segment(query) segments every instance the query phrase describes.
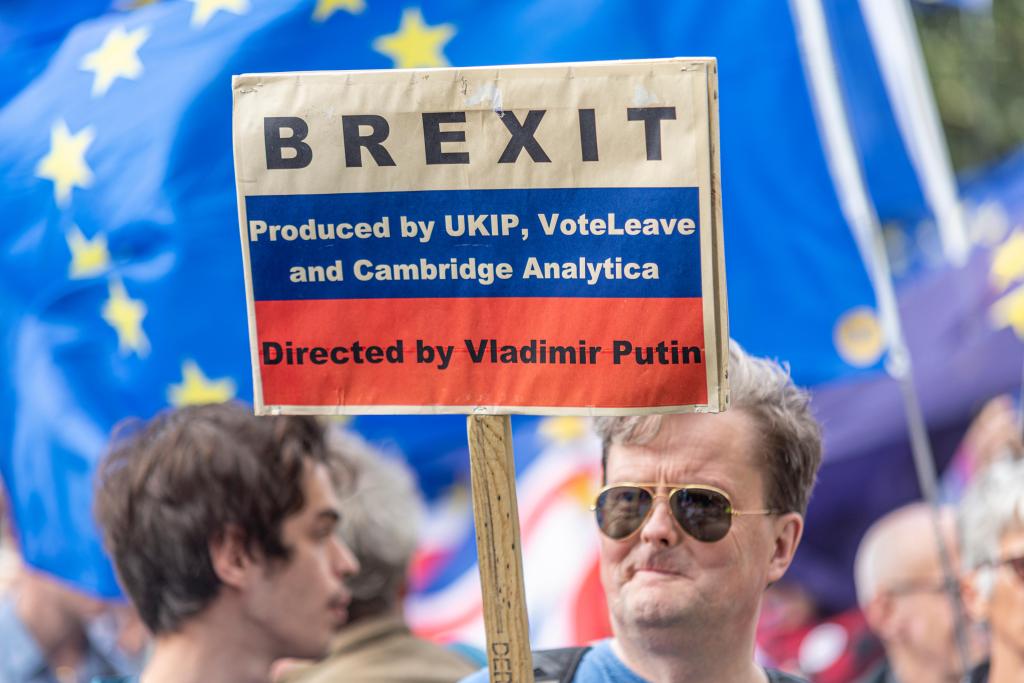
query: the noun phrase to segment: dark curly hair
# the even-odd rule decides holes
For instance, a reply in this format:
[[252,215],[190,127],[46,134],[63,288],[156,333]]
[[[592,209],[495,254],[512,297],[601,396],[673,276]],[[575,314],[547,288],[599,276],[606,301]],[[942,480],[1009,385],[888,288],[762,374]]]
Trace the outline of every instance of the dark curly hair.
[[242,404],[228,403],[167,410],[146,423],[135,421],[117,427],[111,451],[100,467],[95,510],[107,550],[112,555],[121,584],[133,601],[144,623],[156,634],[178,630],[183,621],[201,611],[218,593],[220,584],[207,548],[229,525],[240,530],[249,549],[269,559],[287,560],[290,552],[281,539],[282,522],[305,505],[302,485],[306,461],[328,464],[322,425],[311,417],[258,417]]

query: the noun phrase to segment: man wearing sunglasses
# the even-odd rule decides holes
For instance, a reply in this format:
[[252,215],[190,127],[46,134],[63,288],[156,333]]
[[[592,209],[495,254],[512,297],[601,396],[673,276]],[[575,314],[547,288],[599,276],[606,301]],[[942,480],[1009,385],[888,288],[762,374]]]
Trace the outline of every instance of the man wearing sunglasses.
[[969,573],[964,581],[963,590],[965,602],[973,617],[988,624],[991,640],[989,661],[977,668],[969,679],[973,682],[1006,683],[1024,681],[1024,461],[1007,458],[996,462],[983,471],[970,487],[959,505],[958,520],[962,541],[963,566]]
[[794,386],[787,372],[774,362],[749,356],[733,342],[729,358],[731,406],[725,413],[608,418],[596,419],[596,430],[602,439],[604,487],[596,499],[595,512],[601,535],[601,576],[606,593],[614,639],[597,645],[586,657],[608,674],[575,680],[693,683],[711,681],[755,683],[798,680],[760,667],[754,660],[755,630],[764,589],[783,576],[794,555],[803,531],[803,517],[821,458],[820,430],[809,409],[809,396]]
[[[807,394],[795,388],[786,371],[775,363],[749,356],[733,343],[729,359],[731,408],[721,414],[684,414],[596,419],[595,427],[603,442],[604,487],[593,505],[601,535],[600,566],[614,638],[597,643],[578,661],[572,681],[579,683],[780,683],[800,680],[762,667],[754,662],[755,627],[765,587],[782,577],[791,562],[803,531],[803,516],[821,457],[820,429],[809,411]],[[486,673],[476,675],[471,681],[486,681]]]

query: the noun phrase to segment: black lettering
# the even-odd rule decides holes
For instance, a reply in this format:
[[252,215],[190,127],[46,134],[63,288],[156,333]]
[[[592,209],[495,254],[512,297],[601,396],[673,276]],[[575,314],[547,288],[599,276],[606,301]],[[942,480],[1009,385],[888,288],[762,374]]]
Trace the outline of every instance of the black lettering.
[[661,160],[661,128],[660,121],[665,120],[674,120],[676,116],[675,107],[647,107],[645,108],[627,108],[627,116],[629,121],[644,121],[645,127],[646,155],[647,160]]
[[275,365],[280,363],[282,359],[282,348],[280,344],[273,342],[263,342],[263,365]]
[[483,359],[486,350],[488,346],[488,340],[481,340],[479,347],[475,347],[472,340],[464,340],[467,350],[473,363],[480,363]]
[[[366,148],[378,166],[396,166],[395,162],[382,144],[389,134],[390,130],[387,120],[379,115],[350,115],[342,117],[342,122],[346,167],[362,167],[361,148]],[[368,126],[372,131],[365,135],[360,134],[360,126]]]
[[621,364],[622,358],[629,355],[633,351],[633,346],[629,341],[619,340],[615,340],[613,344],[613,363],[617,365]]
[[504,111],[497,113],[500,119],[509,131],[511,137],[506,147],[497,163],[514,163],[524,148],[534,162],[551,162],[549,158],[534,137],[536,131],[545,113],[545,110],[530,110],[524,123],[520,123],[512,111]]
[[598,161],[598,148],[597,143],[595,109],[579,109],[579,115],[580,137],[581,143],[582,161]]
[[[309,165],[312,159],[312,151],[309,145],[301,141],[308,135],[308,126],[304,120],[298,117],[264,117],[265,148],[267,169],[294,169],[303,168]],[[283,153],[284,149],[294,150],[294,156],[285,157]],[[286,138],[281,135],[283,129],[289,129],[292,135]]]
[[690,364],[691,362],[700,363],[702,362],[701,357],[701,351],[700,347],[687,346],[682,348],[683,356],[683,364]]
[[436,113],[422,113],[426,164],[430,165],[439,164],[469,164],[469,152],[442,152],[442,142],[465,142],[466,135],[464,130],[451,130],[441,131],[439,126],[443,123],[466,123],[466,112],[440,112]]
[[364,362],[363,354],[364,348],[357,340],[351,346],[350,350],[353,362],[357,364],[363,364]]
[[548,362],[560,364],[577,364],[577,352],[575,347],[561,346],[554,345],[548,348]]

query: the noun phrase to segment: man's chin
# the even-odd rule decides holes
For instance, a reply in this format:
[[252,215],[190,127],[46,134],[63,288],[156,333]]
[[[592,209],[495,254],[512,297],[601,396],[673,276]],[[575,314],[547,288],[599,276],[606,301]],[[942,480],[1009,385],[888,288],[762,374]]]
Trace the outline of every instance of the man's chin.
[[692,610],[688,605],[680,603],[678,596],[666,600],[667,596],[647,595],[628,601],[624,606],[623,615],[630,624],[641,627],[659,627],[674,626],[686,621],[687,617]]
[[332,631],[328,636],[314,640],[310,639],[302,643],[301,647],[293,647],[287,656],[287,659],[302,660],[319,660],[326,656],[330,651],[330,643],[336,631]]

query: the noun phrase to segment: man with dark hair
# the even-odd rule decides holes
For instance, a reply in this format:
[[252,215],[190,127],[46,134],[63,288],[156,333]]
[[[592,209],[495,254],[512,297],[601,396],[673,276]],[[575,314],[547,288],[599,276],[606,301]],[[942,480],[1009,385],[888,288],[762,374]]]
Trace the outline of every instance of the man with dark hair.
[[323,654],[333,633],[345,622],[350,596],[343,579],[359,569],[355,558],[334,532],[339,519],[338,504],[322,428],[312,417],[256,417],[238,404],[221,404],[169,411],[159,415],[128,439],[119,441],[101,467],[96,512],[121,582],[155,639],[153,654],[142,676],[146,683],[255,682],[268,680],[271,663],[281,657],[317,657]]
[[[680,414],[596,419],[596,428],[603,441],[603,469],[606,486],[599,492],[594,506],[601,535],[600,566],[614,638],[595,644],[579,661],[573,678],[557,673],[553,679],[590,683],[708,683],[780,683],[799,679],[760,667],[754,660],[755,630],[765,587],[784,576],[802,536],[803,518],[821,457],[820,431],[809,410],[809,399],[776,363],[750,357],[732,343],[729,368],[731,407],[721,414]],[[472,681],[486,681],[484,671]]]

